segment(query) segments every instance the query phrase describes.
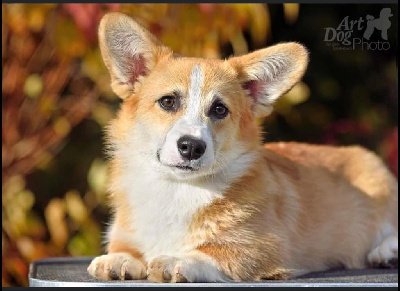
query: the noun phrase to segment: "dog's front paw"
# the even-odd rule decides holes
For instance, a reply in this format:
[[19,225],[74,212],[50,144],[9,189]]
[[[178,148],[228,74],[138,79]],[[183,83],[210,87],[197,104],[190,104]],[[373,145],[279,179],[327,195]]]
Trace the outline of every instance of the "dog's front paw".
[[398,239],[397,235],[393,235],[386,238],[376,247],[368,254],[368,260],[372,267],[387,268],[398,268]]
[[183,271],[182,264],[184,262],[175,257],[167,256],[160,256],[153,260],[149,265],[147,270],[148,280],[152,282],[163,282],[180,283],[189,282],[185,276],[182,272]]
[[151,261],[147,270],[148,280],[152,282],[168,282],[172,283],[195,282],[231,282],[232,280],[221,271],[214,260],[201,253],[192,253],[180,258],[169,256],[161,256]]
[[92,261],[87,270],[89,274],[97,278],[104,280],[125,280],[142,279],[146,278],[146,271],[145,267],[142,262],[127,253],[112,253],[110,254],[104,255],[97,257]]

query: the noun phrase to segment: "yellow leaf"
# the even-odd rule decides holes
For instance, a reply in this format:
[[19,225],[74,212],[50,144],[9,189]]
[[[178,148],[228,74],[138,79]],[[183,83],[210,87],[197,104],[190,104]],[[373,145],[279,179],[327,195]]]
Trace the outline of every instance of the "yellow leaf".
[[257,47],[264,45],[270,33],[270,26],[271,28],[269,11],[267,6],[263,4],[249,4],[249,12],[251,20],[250,27],[250,31],[253,42]]
[[297,3],[284,3],[283,5],[284,11],[284,15],[285,21],[289,24],[294,24],[297,20],[298,18],[300,5]]
[[310,90],[308,86],[303,82],[299,82],[287,93],[282,97],[287,100],[290,104],[294,105],[299,104],[304,102],[309,98],[310,94]]
[[107,189],[107,166],[105,162],[103,160],[99,159],[95,159],[92,163],[88,173],[88,182],[90,186],[96,194],[98,199],[101,203],[105,198],[105,194]]
[[36,168],[44,170],[50,168],[52,164],[53,157],[49,152],[45,151],[40,154],[39,161]]
[[33,9],[32,9],[28,15],[28,24],[31,30],[35,32],[40,32],[42,29],[44,25],[45,21],[45,14],[44,16],[45,11],[44,11],[38,7]]
[[16,204],[17,202],[19,206],[26,211],[31,209],[33,205],[35,200],[34,195],[30,190],[25,189],[25,190],[19,192],[17,196],[16,194],[15,200],[16,198]]
[[63,136],[64,136],[68,134],[71,128],[71,126],[68,120],[64,117],[60,117],[54,122],[53,127],[54,130],[58,135]]
[[65,201],[67,212],[72,219],[77,223],[81,223],[86,220],[88,216],[88,212],[85,205],[80,196],[78,191],[74,190],[71,190],[66,193],[65,197]]
[[[12,202],[15,194],[20,191],[25,190],[26,182],[23,176],[19,175],[15,175],[6,180],[2,186],[2,190],[3,194],[2,196],[4,204],[5,203]],[[10,197],[10,201],[8,200]]]
[[103,127],[113,118],[114,114],[105,103],[99,102],[93,110],[92,112],[92,116],[95,121],[96,121]]
[[59,198],[54,198],[49,202],[44,211],[46,222],[47,223],[51,238],[55,245],[60,247],[64,246],[68,239],[68,230],[65,219],[65,205],[63,200]]
[[34,149],[36,145],[36,142],[33,141],[28,139],[23,139],[14,145],[13,149],[15,157],[18,158],[23,158],[29,155]]
[[35,99],[42,93],[43,89],[43,81],[40,75],[36,74],[31,74],[33,75],[28,76],[24,84],[24,93],[29,97]]
[[241,31],[237,32],[234,37],[230,39],[231,44],[232,44],[234,55],[242,55],[248,53],[248,48],[247,43]]
[[62,56],[67,57],[81,57],[86,51],[87,47],[87,43],[81,33],[71,19],[67,19],[60,16],[57,19],[55,30],[55,44],[57,49]]

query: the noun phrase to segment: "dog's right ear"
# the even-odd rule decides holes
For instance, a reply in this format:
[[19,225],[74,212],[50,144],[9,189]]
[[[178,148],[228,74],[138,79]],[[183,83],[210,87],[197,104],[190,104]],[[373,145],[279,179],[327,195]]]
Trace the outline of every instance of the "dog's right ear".
[[142,78],[148,74],[159,60],[164,57],[173,54],[169,48],[164,46],[149,32],[137,23],[130,17],[124,14],[113,12],[105,15],[100,22],[98,34],[101,53],[105,64],[110,73],[111,79],[111,86],[114,92],[123,99],[128,97],[136,92]]

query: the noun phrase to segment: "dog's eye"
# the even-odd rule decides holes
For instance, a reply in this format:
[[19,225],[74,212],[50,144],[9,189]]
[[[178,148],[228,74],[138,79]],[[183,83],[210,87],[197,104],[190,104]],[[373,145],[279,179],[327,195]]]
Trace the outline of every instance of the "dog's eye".
[[176,100],[174,96],[165,96],[158,100],[159,105],[165,110],[169,111],[176,110]]
[[221,102],[217,102],[219,103],[214,104],[210,111],[209,116],[218,119],[222,119],[226,117],[229,111],[227,107],[223,104]]

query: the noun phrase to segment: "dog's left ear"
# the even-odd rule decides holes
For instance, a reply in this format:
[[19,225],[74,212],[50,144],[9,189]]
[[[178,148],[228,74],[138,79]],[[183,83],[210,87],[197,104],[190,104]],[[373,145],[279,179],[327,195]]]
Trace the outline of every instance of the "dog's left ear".
[[130,17],[121,13],[113,12],[105,15],[100,22],[98,33],[101,52],[104,62],[111,76],[111,86],[114,92],[123,99],[132,96],[135,92],[142,78],[146,77],[160,59],[166,56],[172,55],[172,50],[161,44],[152,34]]
[[241,56],[229,59],[230,64],[237,70],[239,79],[242,83],[242,86],[251,98],[253,103],[252,109],[255,117],[262,117],[271,113],[273,107],[273,103],[281,96],[292,88],[302,77],[306,69],[308,62],[308,53],[304,46],[297,43],[282,43]]

